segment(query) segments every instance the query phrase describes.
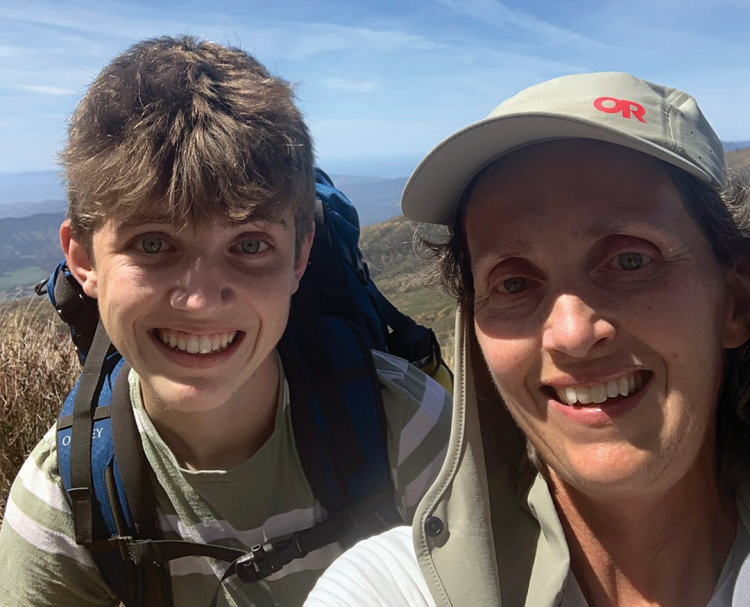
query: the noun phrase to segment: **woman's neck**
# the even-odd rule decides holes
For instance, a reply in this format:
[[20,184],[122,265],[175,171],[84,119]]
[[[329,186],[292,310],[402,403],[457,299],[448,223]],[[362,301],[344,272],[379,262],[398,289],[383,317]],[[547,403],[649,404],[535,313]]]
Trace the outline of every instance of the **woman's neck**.
[[593,499],[573,489],[551,473],[554,499],[564,527],[571,554],[571,567],[590,607],[636,607],[657,605],[661,607],[704,607],[709,602],[736,535],[737,511],[733,497],[719,487],[711,458],[704,458],[676,485],[656,494],[600,499]]

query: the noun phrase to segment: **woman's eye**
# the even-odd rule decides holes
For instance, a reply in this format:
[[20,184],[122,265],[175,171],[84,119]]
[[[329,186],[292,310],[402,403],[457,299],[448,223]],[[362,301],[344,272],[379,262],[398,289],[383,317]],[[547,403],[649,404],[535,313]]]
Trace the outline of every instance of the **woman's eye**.
[[140,242],[141,247],[144,252],[152,254],[159,252],[162,248],[164,244],[163,240],[157,236],[145,236]]
[[243,240],[242,240],[240,244],[241,248],[244,253],[253,254],[265,251],[268,247],[268,243],[265,242],[256,238],[248,238]]
[[651,258],[640,253],[632,252],[626,252],[628,253],[623,253],[617,256],[617,263],[620,269],[627,271],[637,270],[651,262]]
[[506,293],[511,294],[516,294],[521,292],[525,290],[528,286],[528,282],[526,278],[522,277],[513,277],[503,281],[502,285]]

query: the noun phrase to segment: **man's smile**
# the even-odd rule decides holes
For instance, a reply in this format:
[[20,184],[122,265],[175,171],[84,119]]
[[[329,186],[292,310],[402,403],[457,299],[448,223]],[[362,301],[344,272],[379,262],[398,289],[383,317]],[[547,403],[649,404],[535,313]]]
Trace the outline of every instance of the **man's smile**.
[[173,349],[178,349],[186,352],[190,354],[202,355],[220,352],[229,348],[235,340],[239,332],[235,330],[219,332],[207,334],[197,334],[164,328],[154,328],[153,333],[154,337]]

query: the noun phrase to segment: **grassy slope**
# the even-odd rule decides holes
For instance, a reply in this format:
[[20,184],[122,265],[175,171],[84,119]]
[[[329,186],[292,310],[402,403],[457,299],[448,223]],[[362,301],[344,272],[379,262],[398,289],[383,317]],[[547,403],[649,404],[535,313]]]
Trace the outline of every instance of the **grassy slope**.
[[7,493],[18,469],[28,453],[50,426],[57,415],[64,397],[70,389],[79,369],[78,361],[67,334],[61,334],[51,306],[42,300],[24,300],[2,304],[0,308],[0,518],[4,512]]
[[[414,235],[419,225],[401,216],[397,216],[383,223],[363,228],[361,232],[361,248],[369,266],[371,276],[385,296],[402,311],[435,330],[446,360],[451,361],[453,340],[455,301],[435,288],[426,286],[432,265],[430,261],[419,257],[414,251]],[[422,228],[418,233],[432,241],[439,241],[445,233],[442,228]]]
[[728,153],[725,155],[727,165],[735,169],[750,173],[750,148],[746,148]]

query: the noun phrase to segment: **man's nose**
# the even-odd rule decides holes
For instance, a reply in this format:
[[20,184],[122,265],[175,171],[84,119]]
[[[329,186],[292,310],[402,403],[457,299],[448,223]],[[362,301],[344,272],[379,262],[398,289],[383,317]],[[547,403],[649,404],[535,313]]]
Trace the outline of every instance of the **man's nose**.
[[599,314],[581,298],[572,294],[564,294],[557,297],[553,304],[552,308],[545,324],[543,335],[543,348],[550,353],[558,352],[577,358],[585,357],[594,349],[613,340],[616,333],[615,328],[612,323]]
[[217,312],[228,306],[232,301],[234,294],[233,288],[220,264],[215,263],[206,257],[198,257],[185,263],[170,294],[170,303],[176,309],[195,312]]

